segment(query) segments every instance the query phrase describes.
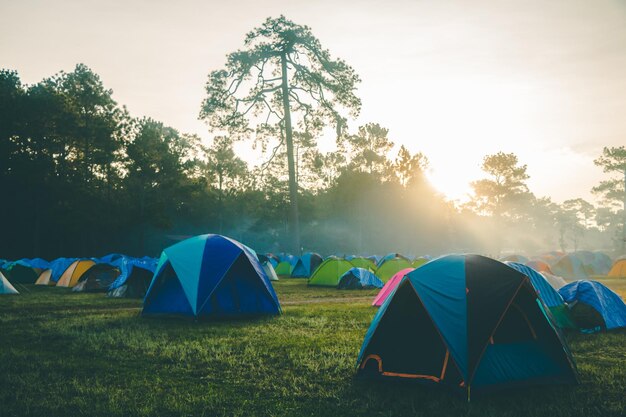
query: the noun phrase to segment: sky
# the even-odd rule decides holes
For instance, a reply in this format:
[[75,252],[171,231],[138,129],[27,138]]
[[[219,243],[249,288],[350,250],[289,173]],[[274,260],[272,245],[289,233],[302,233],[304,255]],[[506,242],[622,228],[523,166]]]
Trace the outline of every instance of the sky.
[[[607,176],[592,163],[605,146],[626,145],[626,0],[445,1],[268,0],[264,1],[162,0],[19,0],[0,0],[0,67],[19,71],[23,83],[32,84],[61,70],[71,71],[78,62],[88,65],[114,93],[114,98],[135,116],[149,116],[186,133],[196,133],[209,143],[212,136],[198,116],[208,72],[223,67],[227,53],[242,48],[245,34],[269,16],[284,15],[297,23],[308,25],[332,55],[350,63],[362,79],[358,92],[363,104],[359,118],[350,122],[350,129],[374,121],[390,129],[390,139],[414,152],[421,151],[430,159],[429,177],[434,186],[451,199],[466,200],[470,182],[482,177],[480,166],[484,156],[500,151],[513,152],[528,166],[529,188],[538,196],[551,196],[556,202],[579,197],[594,201],[590,189]],[[334,136],[320,139],[321,150],[333,150]]]

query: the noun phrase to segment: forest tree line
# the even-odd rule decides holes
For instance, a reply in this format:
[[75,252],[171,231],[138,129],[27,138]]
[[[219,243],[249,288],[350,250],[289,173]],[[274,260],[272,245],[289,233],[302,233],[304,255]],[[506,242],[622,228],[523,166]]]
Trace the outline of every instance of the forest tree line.
[[[98,75],[81,63],[70,73],[61,72],[32,85],[24,85],[16,71],[0,70],[0,188],[3,194],[0,216],[3,220],[0,258],[79,256],[98,256],[111,252],[156,256],[162,248],[185,236],[203,233],[220,233],[233,237],[258,250],[279,252],[289,249],[289,183],[285,145],[266,148],[267,160],[258,166],[250,166],[234,151],[235,136],[217,136],[207,145],[198,136],[182,133],[153,119],[132,117],[126,108],[116,103]],[[470,251],[495,255],[510,251],[535,252],[546,250],[603,249],[618,254],[624,251],[623,230],[624,173],[626,169],[625,147],[606,148],[595,162],[607,171],[607,179],[592,190],[602,199],[598,206],[578,197],[559,204],[528,189],[526,165],[511,153],[488,154],[482,162],[484,177],[472,183],[472,198],[463,205],[448,201],[427,182],[428,156],[395,146],[389,130],[372,121],[350,132],[346,125],[337,130],[337,150],[322,153],[309,133],[294,131],[295,172],[297,177],[302,250],[325,254],[384,253],[394,251],[415,255]]]

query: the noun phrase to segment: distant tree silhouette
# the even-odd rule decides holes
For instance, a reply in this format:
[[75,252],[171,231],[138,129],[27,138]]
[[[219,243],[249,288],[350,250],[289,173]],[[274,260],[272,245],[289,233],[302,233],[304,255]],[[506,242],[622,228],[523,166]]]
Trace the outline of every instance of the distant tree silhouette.
[[621,206],[621,222],[622,232],[620,240],[620,244],[622,253],[626,252],[626,148],[623,146],[619,147],[605,147],[601,156],[594,161],[596,165],[602,167],[605,173],[614,174],[618,174],[618,176],[608,180],[603,181],[597,186],[592,189],[593,192],[603,196],[607,205],[615,208]]

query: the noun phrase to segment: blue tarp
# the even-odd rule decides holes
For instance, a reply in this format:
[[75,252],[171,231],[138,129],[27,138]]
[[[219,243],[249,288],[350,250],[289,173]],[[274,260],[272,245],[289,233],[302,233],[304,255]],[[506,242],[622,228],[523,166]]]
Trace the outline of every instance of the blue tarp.
[[586,280],[579,280],[571,283],[559,289],[559,293],[568,304],[573,304],[578,302],[586,304],[594,308],[604,319],[607,330],[623,327],[626,327],[626,306],[623,300],[614,292],[599,282]]
[[44,270],[49,268],[50,266],[50,262],[40,258],[26,259],[26,258],[15,262],[17,263],[31,268],[35,268]]
[[112,253],[97,259],[95,259],[96,263],[103,263],[110,264],[112,265],[114,261],[118,260],[125,257],[125,255],[120,254],[116,253]]
[[154,273],[157,265],[157,261],[156,258],[147,257],[137,258],[123,256],[110,263],[120,270],[120,274],[112,284],[108,288],[109,291],[116,289],[124,285],[129,277],[131,276],[134,268],[141,268]]
[[160,257],[154,277],[146,294],[143,315],[162,314],[175,314],[194,317],[228,317],[238,315],[281,314],[280,305],[269,279],[255,254],[246,247],[238,242],[223,236],[210,234],[193,237],[165,249]]
[[20,265],[29,268],[48,269],[50,266],[50,262],[44,260],[40,258],[34,258],[32,259],[24,258],[19,260],[13,261],[4,261],[0,262],[0,268],[5,269],[9,269],[16,265]]

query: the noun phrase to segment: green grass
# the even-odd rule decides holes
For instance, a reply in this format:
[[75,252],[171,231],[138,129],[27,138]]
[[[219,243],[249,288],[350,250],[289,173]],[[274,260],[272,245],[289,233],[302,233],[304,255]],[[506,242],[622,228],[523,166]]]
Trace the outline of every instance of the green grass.
[[406,416],[623,416],[626,402],[626,332],[591,335],[573,334],[567,335],[583,380],[580,386],[553,386],[513,390],[477,399],[470,404],[447,393],[412,384],[366,382],[355,379],[355,362],[363,337],[376,310],[369,305],[375,292],[353,291],[306,287],[306,280],[281,280],[275,286],[283,305],[284,315],[270,319],[213,323],[139,318],[140,301],[108,299],[101,294],[76,294],[63,289],[30,287],[19,296],[0,297],[0,416],[248,416]]

